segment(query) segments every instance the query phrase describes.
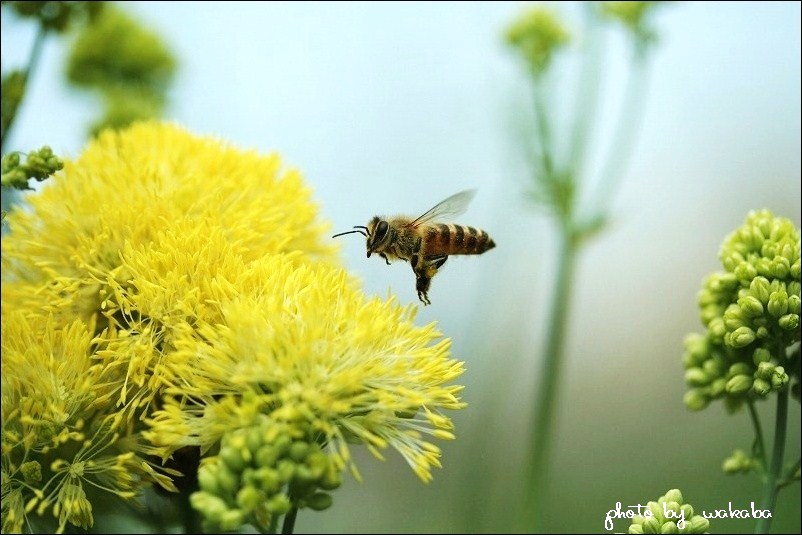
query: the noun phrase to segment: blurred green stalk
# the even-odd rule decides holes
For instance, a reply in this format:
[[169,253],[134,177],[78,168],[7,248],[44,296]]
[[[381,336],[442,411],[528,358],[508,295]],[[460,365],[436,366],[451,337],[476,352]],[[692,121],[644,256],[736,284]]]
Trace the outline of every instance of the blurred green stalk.
[[[781,487],[778,483],[783,465],[787,428],[789,392],[790,386],[778,392],[775,424],[773,449],[770,467],[765,479],[763,494],[761,501],[761,509],[771,511],[773,515],[778,493]],[[755,533],[762,534],[769,533],[772,516],[765,517],[761,516],[756,524]],[[785,355],[785,347],[780,347],[781,354]]]
[[559,227],[559,251],[544,347],[538,376],[539,388],[530,426],[531,446],[523,522],[526,530],[542,531],[544,527],[550,462],[554,433],[554,406],[559,394],[564,357],[565,341],[571,309],[571,291],[575,283],[576,265],[581,246],[606,224],[609,204],[624,172],[636,140],[636,133],[642,117],[647,87],[646,67],[649,47],[642,41],[633,39],[632,61],[619,115],[596,188],[589,197],[590,207],[587,215],[579,215],[577,207],[586,154],[591,137],[600,92],[599,71],[604,48],[596,37],[597,17],[592,5],[588,5],[586,23],[588,42],[579,83],[569,160],[562,170],[555,162],[551,136],[552,129],[547,112],[542,77],[534,76],[534,108],[540,155],[534,182],[547,190],[547,200]]

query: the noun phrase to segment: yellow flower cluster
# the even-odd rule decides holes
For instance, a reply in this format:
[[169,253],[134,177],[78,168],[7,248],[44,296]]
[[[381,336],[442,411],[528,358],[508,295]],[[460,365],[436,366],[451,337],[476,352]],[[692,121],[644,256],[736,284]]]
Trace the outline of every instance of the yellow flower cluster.
[[[452,423],[440,410],[462,408],[458,386],[446,384],[462,374],[462,363],[449,358],[449,343],[432,326],[415,327],[413,309],[366,296],[340,267],[300,173],[282,170],[278,156],[238,150],[214,139],[194,136],[171,124],[140,123],[121,132],[104,132],[40,192],[28,197],[30,208],[14,210],[7,218],[11,232],[3,238],[3,430],[2,447],[3,531],[21,531],[30,512],[53,512],[61,531],[67,523],[86,528],[94,521],[86,485],[127,498],[154,481],[173,491],[172,470],[160,469],[155,454],[165,460],[183,446],[200,446],[205,456],[215,452],[225,436],[260,425],[306,436],[307,450],[324,452],[337,472],[352,466],[346,442],[364,444],[377,455],[382,448],[395,448],[425,482],[439,463],[439,450],[429,438],[452,439]],[[298,507],[296,487],[270,487]],[[247,503],[259,503],[259,491],[250,485]],[[264,448],[273,435],[257,440]],[[318,494],[309,507],[322,505]],[[318,467],[320,452],[309,462]]]

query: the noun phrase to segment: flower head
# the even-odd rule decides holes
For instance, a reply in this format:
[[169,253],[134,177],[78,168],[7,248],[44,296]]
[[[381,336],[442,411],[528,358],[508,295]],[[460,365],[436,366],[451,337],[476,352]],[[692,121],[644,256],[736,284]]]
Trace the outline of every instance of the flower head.
[[745,223],[725,240],[719,255],[725,271],[709,275],[699,295],[701,319],[707,329],[706,333],[689,335],[685,341],[684,363],[686,370],[686,381],[691,388],[684,400],[690,409],[702,409],[713,399],[724,398],[731,410],[746,400],[766,397],[769,393],[786,387],[791,372],[798,379],[798,366],[792,366],[786,350],[800,341],[799,319],[800,311],[800,233],[788,219],[774,217],[770,211],[750,212]]
[[[452,439],[452,423],[441,411],[461,408],[460,387],[448,384],[462,373],[462,363],[449,358],[449,343],[432,326],[415,327],[412,309],[403,309],[393,300],[368,299],[336,262],[333,248],[322,240],[327,226],[319,220],[308,189],[295,171],[281,172],[279,158],[241,151],[166,124],[142,123],[117,133],[106,130],[40,192],[29,197],[30,211],[15,210],[8,217],[11,232],[3,238],[3,313],[19,318],[14,324],[31,339],[69,336],[77,347],[57,355],[79,371],[62,366],[49,377],[34,368],[22,369],[23,357],[4,365],[4,521],[15,527],[29,507],[51,507],[61,523],[89,526],[93,508],[83,488],[93,474],[103,472],[102,487],[126,497],[153,480],[171,489],[173,471],[159,472],[139,455],[158,455],[165,460],[185,445],[202,448],[201,492],[192,499],[211,527],[229,529],[248,522],[263,526],[290,506],[324,509],[346,466],[356,473],[347,444],[361,443],[379,457],[383,448],[397,449],[421,479],[428,481],[441,453],[431,439]],[[63,388],[39,389],[35,408],[68,406],[57,413],[87,415],[59,435],[80,442],[91,453],[60,457],[46,466],[14,445],[23,440],[51,440],[55,432],[44,425],[25,431],[27,402],[20,394],[6,402],[6,376],[13,392],[25,392],[25,381],[46,380],[53,386],[61,373],[75,381]],[[32,480],[63,482],[29,503],[20,494]],[[34,346],[18,336],[22,347]],[[54,355],[46,346],[40,354]]]
[[[154,416],[148,436],[163,457],[183,446],[196,445],[207,451],[224,440],[221,458],[231,440],[230,432],[265,434],[269,428],[274,437],[266,441],[280,452],[260,460],[256,452],[266,440],[258,441],[248,454],[240,448],[236,461],[223,460],[239,481],[246,482],[245,468],[278,470],[287,451],[275,445],[300,441],[319,453],[315,462],[303,457],[292,462],[320,464],[299,500],[292,469],[280,484],[255,487],[267,496],[259,504],[281,494],[295,503],[320,504],[317,490],[329,486],[347,466],[357,475],[350,456],[348,443],[361,443],[381,459],[381,450],[392,448],[399,452],[422,480],[430,481],[432,467],[439,467],[440,450],[431,440],[453,438],[451,421],[441,411],[465,406],[457,397],[461,387],[448,384],[462,373],[462,364],[448,357],[449,340],[441,340],[433,326],[415,327],[411,309],[403,309],[393,301],[366,298],[342,269],[323,264],[295,265],[291,258],[275,255],[253,263],[236,286],[244,289],[239,295],[220,303],[220,321],[194,325],[200,336],[179,336],[169,363],[181,381],[167,389],[173,395]],[[205,499],[219,498],[247,517],[255,512],[236,504],[236,492],[219,491],[217,484],[204,486]],[[211,519],[220,527],[222,516]]]
[[536,7],[524,13],[509,26],[506,33],[506,38],[509,44],[517,48],[527,62],[533,74],[540,75],[547,69],[555,52],[567,44],[570,40],[570,35],[554,11],[543,7]]
[[138,453],[140,438],[107,399],[107,389],[100,379],[103,371],[92,360],[92,329],[79,320],[58,329],[52,318],[15,311],[7,312],[4,306],[2,322],[2,532],[22,532],[27,514],[34,510],[39,516],[50,510],[57,521],[56,530],[62,533],[67,523],[86,528],[93,524],[92,510],[84,490],[86,486],[126,498],[132,498],[142,486],[157,481],[171,489],[173,484]]

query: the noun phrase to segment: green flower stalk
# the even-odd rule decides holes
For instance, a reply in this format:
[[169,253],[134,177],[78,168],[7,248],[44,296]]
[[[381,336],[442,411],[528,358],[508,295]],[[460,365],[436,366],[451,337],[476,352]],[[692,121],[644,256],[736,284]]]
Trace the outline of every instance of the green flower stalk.
[[644,514],[635,516],[628,530],[629,534],[661,534],[680,533],[697,534],[708,533],[709,521],[701,515],[695,514],[694,508],[689,504],[684,503],[682,493],[677,489],[672,489],[655,501],[648,502]]
[[[793,469],[783,472],[783,464],[790,383],[798,392],[800,379],[800,232],[789,219],[776,217],[768,210],[750,212],[743,225],[725,239],[719,254],[723,270],[708,276],[698,297],[701,320],[707,331],[686,336],[683,360],[686,382],[690,388],[683,401],[690,410],[702,410],[715,400],[721,399],[731,413],[747,405],[755,433],[751,456],[739,450],[723,462],[723,470],[728,473],[744,473],[755,469],[764,479],[762,509],[773,510],[777,493],[781,487],[798,478]],[[777,400],[773,447],[770,458],[764,441],[762,428],[754,403],[775,395]],[[758,520],[758,532],[768,532],[770,517]]]
[[[539,7],[526,12],[511,24],[506,33],[506,40],[524,59],[531,79],[534,108],[534,163],[531,192],[534,200],[554,218],[559,235],[556,275],[547,322],[547,337],[543,349],[542,366],[538,373],[539,387],[530,425],[532,454],[527,471],[527,494],[524,506],[524,531],[543,531],[550,445],[552,441],[554,409],[561,378],[563,356],[577,261],[583,244],[605,226],[611,197],[625,169],[626,160],[635,143],[635,131],[643,110],[647,50],[636,30],[643,28],[651,3],[640,8],[639,15],[630,14],[625,29],[632,34],[632,67],[619,119],[615,126],[611,148],[600,169],[595,191],[585,194],[583,187],[587,188],[585,161],[601,86],[599,69],[603,48],[597,39],[601,32],[593,31],[602,20],[620,20],[620,16],[602,18],[598,4],[585,3],[588,40],[584,41],[587,56],[582,64],[572,129],[567,134],[567,158],[558,158],[555,138],[557,133],[546,98],[550,90],[548,73],[561,51],[570,41],[569,33],[555,12]],[[613,12],[620,13],[622,8],[611,7]]]

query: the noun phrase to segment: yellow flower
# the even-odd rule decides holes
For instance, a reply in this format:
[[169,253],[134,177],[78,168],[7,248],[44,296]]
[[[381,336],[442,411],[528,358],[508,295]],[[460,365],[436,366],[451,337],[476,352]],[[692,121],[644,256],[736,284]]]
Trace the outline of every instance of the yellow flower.
[[[368,299],[340,266],[307,188],[296,171],[280,172],[279,157],[240,151],[212,139],[195,137],[170,124],[142,123],[117,133],[105,132],[38,193],[29,196],[30,210],[15,210],[7,217],[11,232],[3,238],[3,524],[19,531],[27,512],[52,509],[62,530],[67,522],[82,527],[92,526],[92,504],[84,491],[87,483],[126,498],[153,480],[170,489],[175,471],[157,468],[140,457],[154,454],[166,459],[183,446],[201,446],[205,455],[220,449],[220,456],[206,457],[199,475],[206,486],[193,503],[205,512],[216,511],[216,526],[230,530],[245,522],[259,524],[293,506],[322,510],[332,503],[325,491],[336,487],[346,466],[356,474],[347,443],[361,443],[380,458],[382,449],[395,448],[424,482],[430,480],[432,467],[439,467],[440,451],[432,439],[453,439],[451,421],[441,411],[464,407],[458,396],[462,387],[448,384],[462,374],[462,363],[450,358],[448,341],[433,326],[414,326],[414,308],[402,308],[393,300]],[[261,472],[243,472],[249,462],[260,462]],[[243,471],[238,481],[224,463]],[[144,420],[151,428],[141,435]]]
[[2,321],[2,532],[21,532],[25,526],[27,514],[34,510],[41,516],[50,509],[58,520],[58,532],[63,531],[67,522],[85,528],[92,525],[93,517],[83,489],[85,485],[125,498],[132,498],[141,486],[158,479],[169,489],[173,485],[137,454],[137,437],[108,403],[105,389],[99,380],[102,369],[92,361],[92,328],[77,320],[61,329],[56,328],[52,318],[15,311],[7,312],[4,306]]
[[433,324],[421,328],[413,325],[413,308],[402,308],[393,300],[367,299],[342,269],[326,265],[297,265],[286,257],[275,255],[255,262],[237,285],[243,292],[219,304],[222,320],[214,323],[201,322],[185,329],[195,329],[199,335],[177,336],[175,350],[168,363],[183,380],[168,389],[175,396],[155,415],[149,436],[165,456],[185,445],[200,445],[204,451],[217,444],[226,432],[253,425],[259,415],[267,415],[272,421],[300,424],[318,434],[339,468],[351,465],[347,442],[356,440],[381,458],[380,450],[389,447],[398,451],[423,481],[431,480],[431,467],[439,467],[440,450],[430,438],[453,439],[451,420],[440,412],[465,406],[457,396],[462,387],[447,384],[463,372],[462,363],[449,357],[449,339],[441,339]]
[[106,368],[102,380],[117,394],[115,401],[145,412],[164,382],[161,358],[172,348],[171,335],[180,322],[215,319],[204,315],[210,302],[240,290],[227,283],[230,272],[238,274],[247,263],[268,254],[286,252],[301,261],[334,260],[334,246],[323,242],[327,225],[320,222],[309,191],[296,171],[281,172],[278,155],[265,156],[237,150],[213,139],[196,137],[170,124],[141,123],[119,133],[107,132],[91,143],[75,162],[69,162],[46,189],[29,197],[31,211],[14,210],[7,218],[11,233],[3,239],[3,305],[18,309],[50,311],[62,325],[77,317],[85,321],[97,321],[98,353]]

